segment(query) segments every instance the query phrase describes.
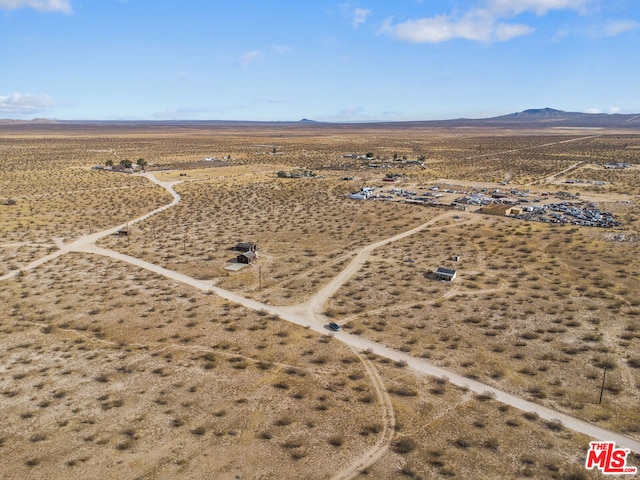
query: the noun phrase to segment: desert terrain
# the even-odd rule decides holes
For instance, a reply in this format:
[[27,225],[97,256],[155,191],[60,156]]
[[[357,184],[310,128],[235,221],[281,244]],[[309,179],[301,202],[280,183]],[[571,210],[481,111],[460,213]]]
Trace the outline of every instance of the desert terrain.
[[[331,478],[601,478],[583,467],[590,440],[612,440],[632,450],[628,464],[640,467],[640,135],[634,130],[474,127],[276,124],[200,125],[6,125],[0,126],[0,352],[0,460],[3,478],[211,478],[232,479]],[[611,214],[617,225],[605,228],[534,216],[524,211],[564,203]],[[505,199],[503,193],[520,200],[518,215],[487,215],[475,204],[460,205],[461,197]],[[257,244],[257,259],[238,271],[227,270],[240,253],[233,248],[242,241]],[[145,159],[145,171],[131,174],[93,168],[123,161]],[[457,271],[453,282],[439,281],[433,274],[440,266]],[[369,188],[374,193],[367,201],[348,197]],[[341,331],[327,329],[328,322],[339,324]]]

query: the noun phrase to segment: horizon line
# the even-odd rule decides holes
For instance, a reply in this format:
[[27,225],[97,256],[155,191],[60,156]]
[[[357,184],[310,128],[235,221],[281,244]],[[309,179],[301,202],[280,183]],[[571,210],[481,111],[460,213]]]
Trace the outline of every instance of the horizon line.
[[527,109],[520,111],[488,117],[464,117],[433,119],[415,119],[395,120],[373,119],[349,120],[315,120],[307,117],[297,120],[271,120],[231,119],[198,119],[194,118],[190,119],[147,119],[143,118],[129,119],[101,119],[97,118],[87,119],[65,119],[42,117],[35,117],[30,119],[10,118],[0,118],[0,124],[8,122],[29,123],[33,122],[68,123],[184,123],[202,123],[209,122],[232,123],[270,123],[321,124],[373,124],[437,122],[462,121],[467,120],[488,120],[512,116],[516,117],[521,114],[531,112],[537,112],[552,111],[558,114],[577,114],[591,116],[627,116],[640,115],[640,113],[621,113],[566,111],[548,107]]

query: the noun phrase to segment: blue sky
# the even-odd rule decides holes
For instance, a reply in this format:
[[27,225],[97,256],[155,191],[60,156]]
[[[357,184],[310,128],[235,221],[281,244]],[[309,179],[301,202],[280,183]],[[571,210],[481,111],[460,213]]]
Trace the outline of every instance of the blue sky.
[[465,117],[480,118],[547,106],[570,111],[638,113],[640,109],[640,3],[636,0],[306,0],[224,0],[0,0],[0,118],[117,119],[150,119],[296,120],[307,118],[324,121],[424,120]]

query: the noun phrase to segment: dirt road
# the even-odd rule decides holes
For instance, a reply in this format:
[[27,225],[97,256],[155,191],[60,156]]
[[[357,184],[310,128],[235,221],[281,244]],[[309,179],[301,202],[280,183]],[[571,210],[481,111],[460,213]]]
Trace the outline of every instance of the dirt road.
[[581,161],[576,163],[575,163],[570,166],[569,167],[542,178],[529,183],[525,184],[525,186],[531,186],[535,184],[542,183],[546,181],[573,170],[580,166],[583,162]]
[[451,218],[462,215],[459,211],[448,211],[419,226],[391,237],[366,246],[357,253],[355,258],[348,264],[346,268],[337,275],[307,302],[296,307],[298,311],[303,310],[309,318],[313,318],[317,321],[322,323],[326,322],[326,318],[323,313],[325,303],[362,267],[367,260],[370,254],[376,249],[387,244],[394,242],[415,234],[446,218]]
[[[360,351],[368,351],[395,361],[406,362],[409,368],[428,375],[447,379],[452,384],[466,388],[477,394],[490,393],[498,401],[527,412],[535,412],[544,420],[560,420],[566,428],[579,432],[599,440],[615,441],[620,446],[631,449],[633,452],[640,453],[640,442],[519,397],[478,381],[473,380],[433,364],[421,358],[417,358],[367,339],[341,331],[330,334],[336,339]],[[75,245],[73,251],[92,253],[102,255],[140,267],[179,282],[187,284],[204,291],[210,291],[221,297],[250,309],[267,312],[289,322],[308,328],[325,335],[331,333],[314,317],[310,318],[306,315],[291,312],[291,308],[271,306],[212,285],[210,281],[199,280],[140,259],[89,244]],[[325,294],[317,298],[324,298]]]
[[31,270],[41,265],[72,251],[81,251],[83,247],[94,245],[99,240],[106,236],[114,234],[120,230],[134,224],[144,220],[156,214],[166,210],[176,205],[180,202],[181,198],[179,194],[173,190],[173,186],[182,182],[163,182],[158,180],[150,173],[145,173],[144,176],[154,183],[164,188],[171,194],[173,198],[172,202],[142,216],[125,223],[106,230],[81,237],[73,242],[59,245],[59,249],[52,253],[32,262],[21,269],[14,270],[5,275],[0,277],[0,281],[10,278],[18,274],[22,270]]
[[[351,263],[322,289],[308,303],[292,307],[279,307],[268,305],[215,286],[209,281],[199,280],[134,257],[96,246],[96,241],[123,228],[125,224],[100,232],[82,237],[74,242],[64,245],[56,252],[32,263],[22,269],[29,270],[61,255],[71,252],[85,252],[105,256],[143,268],[176,281],[187,284],[204,291],[210,291],[221,297],[250,309],[267,312],[278,316],[283,320],[308,328],[325,335],[331,334],[324,326],[325,318],[322,313],[325,302],[338,291],[340,287],[358,271],[373,250],[381,246],[407,237],[423,230],[439,221],[461,213],[457,212],[447,212],[419,226],[361,249]],[[566,428],[585,434],[597,440],[610,441],[640,454],[640,442],[527,400],[437,366],[427,361],[346,332],[331,332],[333,337],[359,351],[368,351],[395,361],[405,362],[409,368],[421,373],[437,377],[446,377],[450,383],[466,388],[477,394],[488,393],[498,401],[524,411],[535,412],[543,419],[550,421],[559,419]],[[388,412],[391,404],[381,379],[372,365],[368,365],[370,377],[379,395],[387,428],[379,441],[352,464],[339,472],[335,478],[340,479],[352,478],[357,475],[359,470],[373,463],[382,456],[388,447],[392,435],[393,411]],[[148,179],[169,190],[174,200],[169,204],[134,220],[130,224],[138,222],[178,204],[181,197],[172,189],[176,182],[160,182],[151,174],[145,174]],[[21,270],[15,270],[1,279],[5,279],[16,274]]]
[[596,138],[603,136],[601,135],[592,135],[590,136],[575,138],[554,142],[537,145],[529,147],[518,148],[496,152],[466,157],[466,159],[473,159],[494,156],[506,153],[511,153],[520,151],[531,150],[561,144],[574,142]]

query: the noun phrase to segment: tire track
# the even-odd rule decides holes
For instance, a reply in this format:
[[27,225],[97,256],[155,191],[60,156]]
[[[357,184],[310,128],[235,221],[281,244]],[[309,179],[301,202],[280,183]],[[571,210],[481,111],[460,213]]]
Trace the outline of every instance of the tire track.
[[354,478],[360,474],[363,470],[375,463],[386,453],[390,446],[394,435],[396,422],[394,409],[389,395],[384,385],[383,381],[374,365],[365,355],[354,348],[352,348],[362,363],[368,375],[372,382],[382,408],[382,414],[383,430],[380,435],[374,446],[364,453],[348,466],[334,475],[330,480],[349,480]]

